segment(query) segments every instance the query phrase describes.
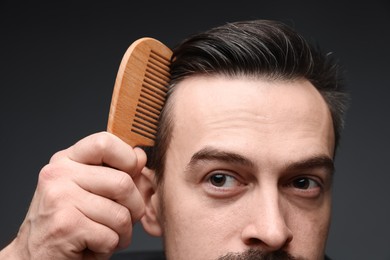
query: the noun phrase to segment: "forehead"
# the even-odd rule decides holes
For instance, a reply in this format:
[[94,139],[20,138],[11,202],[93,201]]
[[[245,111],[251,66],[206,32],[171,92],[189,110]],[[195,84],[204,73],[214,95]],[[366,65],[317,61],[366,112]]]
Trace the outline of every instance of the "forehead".
[[[271,99],[275,98],[280,101],[291,101],[291,99],[298,98],[295,102],[283,102],[286,106],[291,106],[298,109],[300,108],[307,109],[304,105],[309,105],[311,109],[321,108],[327,110],[327,106],[321,95],[311,83],[307,79],[285,80],[269,80],[265,78],[251,78],[244,76],[230,77],[222,75],[215,75],[205,76],[199,75],[187,78],[182,81],[176,86],[174,102],[176,103],[176,107],[185,108],[195,104],[199,110],[208,105],[228,103],[227,100],[233,105],[245,104],[249,101],[255,101],[259,107],[266,104],[267,100],[272,101]],[[277,109],[269,109],[269,107],[261,107],[263,112],[267,111],[270,112]],[[313,103],[320,102],[316,107]],[[199,103],[199,98],[203,101]],[[302,106],[298,105],[300,102]]]
[[321,95],[309,81],[303,79],[292,81],[268,81],[264,79],[232,78],[221,76],[196,76],[184,80],[178,84],[173,97],[173,109],[174,119],[171,148],[188,152],[188,157],[195,150],[211,144],[218,146],[228,146],[228,149],[239,149],[247,145],[254,145],[272,149],[276,154],[281,152],[274,146],[285,147],[289,144],[290,149],[300,149],[310,144],[318,149],[322,154],[325,150],[332,157],[334,143],[333,128],[330,112],[328,107]]

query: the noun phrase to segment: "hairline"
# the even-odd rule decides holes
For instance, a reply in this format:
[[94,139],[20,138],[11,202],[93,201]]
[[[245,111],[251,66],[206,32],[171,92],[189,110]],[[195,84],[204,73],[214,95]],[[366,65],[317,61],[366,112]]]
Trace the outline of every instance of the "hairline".
[[[215,78],[216,77],[223,77],[227,79],[236,79],[265,80],[271,82],[290,82],[300,80],[304,80],[311,83],[311,84],[320,95],[323,99],[328,109],[331,114],[331,118],[332,128],[335,133],[336,129],[335,128],[333,115],[331,112],[331,105],[329,104],[323,91],[314,85],[308,78],[298,75],[294,77],[283,77],[283,75],[276,77],[272,75],[264,74],[258,74],[256,75],[243,73],[234,75],[219,71],[215,71],[211,73],[194,73],[188,76],[182,78],[169,85],[168,90],[166,102],[162,111],[162,116],[159,124],[164,126],[167,135],[165,139],[165,149],[163,157],[161,159],[161,169],[153,169],[157,172],[155,173],[157,184],[160,185],[163,181],[165,169],[166,156],[171,144],[172,136],[174,129],[175,105],[175,98],[176,88],[183,82],[190,78],[203,77]],[[337,145],[338,144],[334,143],[333,152],[333,160],[336,153]]]

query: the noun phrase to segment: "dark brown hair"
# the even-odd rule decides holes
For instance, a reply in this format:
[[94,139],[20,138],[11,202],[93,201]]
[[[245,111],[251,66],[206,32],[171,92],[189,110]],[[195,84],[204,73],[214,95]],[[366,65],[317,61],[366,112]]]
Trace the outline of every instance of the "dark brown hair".
[[331,55],[322,53],[319,48],[309,44],[305,39],[291,28],[280,22],[265,20],[255,20],[230,23],[217,27],[203,33],[194,35],[185,40],[175,48],[171,68],[171,83],[166,104],[161,115],[158,133],[155,146],[148,150],[148,167],[155,170],[158,183],[162,178],[165,166],[165,155],[169,145],[174,122],[171,103],[169,98],[174,91],[177,84],[184,79],[196,75],[225,75],[229,77],[249,77],[266,78],[272,80],[290,80],[302,78],[309,80],[319,91],[327,103],[332,115],[336,143],[337,147],[343,125],[343,119],[347,105],[348,96],[345,92],[342,85],[339,65],[332,59]]

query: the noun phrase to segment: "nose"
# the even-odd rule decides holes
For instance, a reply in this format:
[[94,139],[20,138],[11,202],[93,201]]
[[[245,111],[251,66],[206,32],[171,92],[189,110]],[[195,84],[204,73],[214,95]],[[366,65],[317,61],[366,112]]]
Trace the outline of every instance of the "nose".
[[286,248],[288,244],[292,241],[293,237],[292,231],[289,229],[287,220],[288,212],[284,212],[283,207],[278,194],[277,189],[271,190],[268,189],[267,191],[263,190],[260,195],[253,196],[253,198],[247,206],[248,211],[247,220],[242,231],[242,239],[243,243],[250,247],[256,247],[266,251],[270,252]]

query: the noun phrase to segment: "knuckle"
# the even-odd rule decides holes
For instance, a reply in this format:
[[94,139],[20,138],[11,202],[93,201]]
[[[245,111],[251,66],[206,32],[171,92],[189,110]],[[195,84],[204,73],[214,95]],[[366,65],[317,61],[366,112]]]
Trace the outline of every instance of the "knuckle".
[[107,236],[107,238],[105,240],[104,246],[102,248],[105,252],[106,253],[111,253],[116,250],[119,242],[119,236],[116,234],[112,234],[111,236]]
[[130,169],[129,169],[130,171],[134,170],[134,169],[137,165],[138,164],[138,160],[136,155],[134,151],[133,150],[129,151],[131,152],[130,156],[128,156],[127,161],[128,164]]
[[45,188],[45,191],[42,200],[42,206],[46,209],[53,209],[61,207],[64,203],[65,202],[69,200],[67,193],[65,192],[57,186],[51,185],[50,185]]
[[133,221],[137,221],[141,219],[144,215],[145,213],[145,205],[143,201],[141,200],[140,200],[137,205],[138,206],[136,210],[133,212],[131,212],[131,216]]
[[66,180],[62,177],[65,175],[66,170],[63,165],[55,164],[48,164],[41,169],[38,179],[38,183],[37,187],[41,195],[41,199],[42,205],[46,208],[57,208],[59,207],[69,200],[70,193],[67,185],[65,185]]
[[60,238],[62,239],[74,233],[77,229],[78,224],[76,224],[80,221],[79,216],[76,216],[76,214],[72,214],[72,212],[64,210],[60,211],[58,211],[54,216],[52,221],[50,221],[51,224],[47,231],[47,233],[51,238],[56,239]]
[[91,136],[91,141],[93,148],[94,149],[99,150],[103,150],[110,146],[111,142],[112,142],[110,137],[107,132],[102,132]]
[[60,175],[61,169],[57,164],[46,164],[41,170],[39,174],[39,181],[45,183],[45,182],[57,179]]
[[95,235],[94,236],[90,236],[87,243],[88,247],[92,246],[90,249],[100,254],[111,254],[117,249],[119,242],[119,235],[115,232],[111,230],[103,229],[97,229],[95,230],[94,231]]
[[128,230],[131,226],[132,224],[131,217],[130,213],[128,209],[124,207],[120,207],[117,211],[115,217],[116,224],[118,228],[118,230]]
[[120,237],[120,240],[117,246],[117,250],[118,248],[119,250],[128,248],[131,243],[132,239],[132,231],[130,227],[129,234],[124,235]]
[[128,175],[124,173],[123,173],[119,179],[116,189],[120,198],[128,196],[132,191],[133,190],[135,185],[131,177]]
[[63,150],[61,151],[59,151],[53,154],[50,159],[49,161],[50,163],[63,159],[65,156],[65,151]]

